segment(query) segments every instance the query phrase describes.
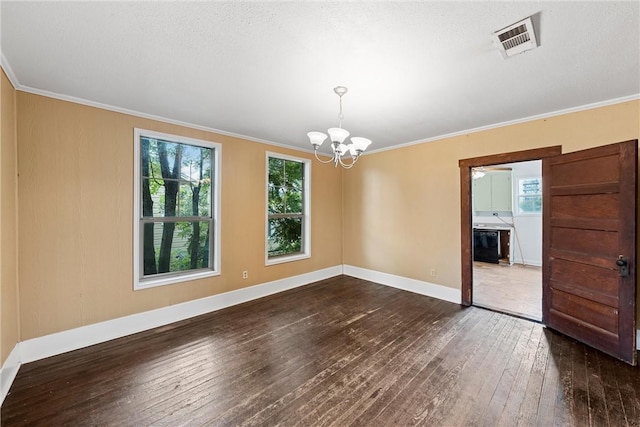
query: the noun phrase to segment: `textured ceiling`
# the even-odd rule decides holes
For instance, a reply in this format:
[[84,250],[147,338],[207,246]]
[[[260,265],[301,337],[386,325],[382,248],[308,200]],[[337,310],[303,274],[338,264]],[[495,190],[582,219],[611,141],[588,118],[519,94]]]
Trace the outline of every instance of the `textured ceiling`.
[[[344,99],[344,127],[354,135],[373,139],[370,151],[592,104],[637,98],[640,91],[640,2],[481,2],[67,2],[1,2],[1,44],[3,65],[19,89],[77,99],[285,145],[308,149],[307,131],[337,126],[338,99],[331,89],[339,84],[350,88]],[[504,61],[491,39],[491,33],[532,15],[540,47]]]

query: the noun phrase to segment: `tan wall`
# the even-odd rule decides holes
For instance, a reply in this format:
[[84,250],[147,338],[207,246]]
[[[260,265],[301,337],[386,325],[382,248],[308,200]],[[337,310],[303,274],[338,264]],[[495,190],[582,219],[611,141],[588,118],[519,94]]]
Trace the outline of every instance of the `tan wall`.
[[0,95],[1,99],[0,132],[0,253],[0,366],[2,366],[20,338],[19,331],[18,299],[17,226],[17,172],[16,107],[16,91],[2,70],[0,74]]
[[[21,331],[23,340],[98,322],[342,264],[341,230],[342,226],[340,189],[342,172],[326,165],[312,164],[312,255],[311,259],[264,267],[265,205],[265,152],[269,150],[307,158],[309,154],[103,110],[26,93],[17,92],[19,169],[20,244],[19,253]],[[132,288],[133,134],[135,127],[222,143],[222,207],[221,276],[134,292]],[[249,279],[242,281],[242,270],[249,270]]]
[[[564,153],[601,145],[640,138],[640,101],[632,101],[606,107],[564,115],[406,147],[364,156],[357,166],[344,174],[344,264],[361,267],[438,284],[457,289],[461,287],[460,210],[460,188],[458,160],[468,158],[562,144]],[[430,269],[436,269],[436,277],[430,276]]]
[[[460,288],[460,228],[459,159],[560,144],[565,152],[640,137],[640,102],[635,101],[363,156],[356,168],[344,172],[314,163],[312,167],[312,259],[264,267],[264,184],[265,151],[273,151],[304,157],[308,154],[24,93],[17,92],[20,226],[19,230],[20,316],[22,340],[308,272],[343,263],[452,287]],[[133,127],[222,142],[222,275],[215,278],[132,292]],[[241,270],[249,270],[249,280],[241,280]],[[343,185],[343,196],[334,191]],[[435,278],[428,274],[432,268],[437,271]]]

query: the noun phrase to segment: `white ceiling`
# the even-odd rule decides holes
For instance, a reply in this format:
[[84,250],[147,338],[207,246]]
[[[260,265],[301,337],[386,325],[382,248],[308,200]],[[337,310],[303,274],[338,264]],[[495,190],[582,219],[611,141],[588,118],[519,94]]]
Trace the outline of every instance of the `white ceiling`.
[[[332,89],[339,84],[350,88],[344,99],[344,127],[354,135],[373,139],[370,151],[589,105],[636,98],[640,92],[640,1],[566,2],[250,2],[15,2],[1,1],[2,63],[18,89],[96,103],[266,141],[309,149],[306,132],[337,126],[338,100]],[[537,49],[503,60],[492,40],[491,33],[532,15],[539,43]]]

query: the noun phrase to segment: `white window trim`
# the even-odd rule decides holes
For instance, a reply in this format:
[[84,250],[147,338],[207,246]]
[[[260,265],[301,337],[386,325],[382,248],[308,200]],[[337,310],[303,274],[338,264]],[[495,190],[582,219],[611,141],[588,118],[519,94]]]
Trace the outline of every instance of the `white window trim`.
[[[311,161],[308,159],[291,156],[273,152],[266,152],[265,167],[265,262],[266,266],[279,264],[311,258]],[[269,258],[268,251],[268,207],[269,159],[270,157],[299,162],[304,164],[304,206],[303,249],[302,253]]]
[[[221,211],[220,200],[221,178],[221,157],[222,145],[218,143],[175,135],[141,129],[134,127],[134,170],[133,249],[133,290],[139,290],[178,283],[220,275],[220,253],[221,231],[220,223]],[[214,232],[213,247],[213,256],[211,270],[204,271],[200,270],[180,272],[168,277],[149,278],[141,279],[140,274],[140,265],[141,261],[140,252],[141,248],[140,235],[140,189],[141,175],[140,164],[141,148],[140,139],[143,136],[210,148],[213,150],[212,163],[213,172],[212,177],[214,184],[212,188],[212,216]]]

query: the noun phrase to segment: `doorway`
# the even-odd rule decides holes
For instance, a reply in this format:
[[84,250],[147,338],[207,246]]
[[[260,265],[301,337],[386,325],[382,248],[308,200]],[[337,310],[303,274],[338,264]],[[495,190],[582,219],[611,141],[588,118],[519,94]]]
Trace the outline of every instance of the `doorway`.
[[461,212],[461,240],[462,256],[461,260],[462,268],[462,304],[468,306],[473,304],[474,300],[473,249],[472,245],[473,239],[472,172],[474,168],[490,167],[507,163],[515,163],[527,161],[533,161],[561,154],[561,146],[554,146],[544,148],[492,155],[460,160]]
[[638,139],[621,142],[563,154],[560,146],[460,160],[461,222],[462,305],[473,304],[473,274],[471,176],[473,168],[509,162],[542,159],[544,181],[543,248],[543,280],[542,323],[547,326],[635,366],[637,359],[636,334],[636,246]]
[[473,305],[537,321],[542,321],[542,165],[540,160],[534,160],[472,168],[472,218],[473,264],[472,271],[474,287]]

